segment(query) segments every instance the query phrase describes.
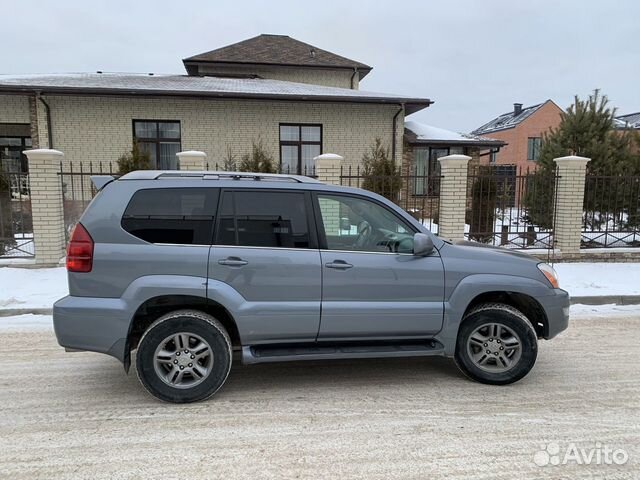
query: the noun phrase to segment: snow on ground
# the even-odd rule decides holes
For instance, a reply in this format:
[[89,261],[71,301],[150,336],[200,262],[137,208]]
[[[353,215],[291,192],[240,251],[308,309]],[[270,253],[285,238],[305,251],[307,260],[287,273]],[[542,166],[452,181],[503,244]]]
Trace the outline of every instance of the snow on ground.
[[18,315],[20,316],[0,317],[0,331],[53,331],[52,319],[52,315]]
[[27,268],[14,268],[6,267],[0,269],[0,309],[25,308],[51,308],[53,303],[60,298],[68,294],[68,290],[66,270],[62,267],[37,269]]
[[[558,271],[561,287],[566,290],[573,296],[634,295],[640,295],[640,263],[558,263],[553,266]],[[60,298],[68,294],[66,270],[62,267],[40,269],[0,267],[0,309],[33,308],[51,308],[53,303]]]
[[617,305],[613,304],[601,305],[589,305],[575,304],[570,307],[570,319],[591,318],[611,318],[625,316],[636,316],[640,317],[640,305]]
[[554,267],[558,273],[561,287],[567,290],[573,296],[633,295],[640,295],[640,264],[636,263],[555,263]]

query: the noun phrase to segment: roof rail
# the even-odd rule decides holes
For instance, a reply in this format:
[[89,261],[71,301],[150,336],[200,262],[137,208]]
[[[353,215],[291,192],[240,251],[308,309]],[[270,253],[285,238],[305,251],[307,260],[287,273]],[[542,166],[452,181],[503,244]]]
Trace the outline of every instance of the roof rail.
[[317,180],[312,178],[300,175],[275,174],[243,172],[209,171],[168,171],[146,170],[141,170],[128,173],[120,178],[120,180],[152,180],[165,179],[188,178],[201,178],[204,180],[216,180],[220,179],[239,180],[268,181],[279,181],[303,183],[322,183]]

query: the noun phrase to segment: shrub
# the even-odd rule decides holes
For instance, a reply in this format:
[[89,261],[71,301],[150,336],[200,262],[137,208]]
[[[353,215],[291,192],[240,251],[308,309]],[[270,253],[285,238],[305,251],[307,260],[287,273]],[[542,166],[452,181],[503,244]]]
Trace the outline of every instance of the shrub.
[[132,171],[141,170],[146,170],[151,169],[151,163],[149,154],[141,150],[138,143],[134,141],[133,146],[131,151],[121,156],[117,161],[119,174],[123,175]]
[[273,157],[265,150],[262,140],[252,141],[252,150],[250,154],[244,154],[239,165],[238,170],[242,172],[267,173],[276,173],[275,163]]
[[472,186],[471,191],[472,202],[471,207],[467,212],[467,222],[470,226],[469,233],[469,238],[479,242],[486,243],[491,241],[494,234],[496,214],[496,207],[498,199],[498,185],[496,180],[492,173],[491,167],[479,167]]

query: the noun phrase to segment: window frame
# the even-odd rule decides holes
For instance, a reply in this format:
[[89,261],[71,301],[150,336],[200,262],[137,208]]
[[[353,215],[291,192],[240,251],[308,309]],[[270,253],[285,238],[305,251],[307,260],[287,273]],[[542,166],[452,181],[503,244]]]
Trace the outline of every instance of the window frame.
[[538,162],[542,144],[542,137],[527,137],[527,161],[531,161]]
[[388,252],[367,251],[359,250],[335,250],[328,247],[324,225],[319,202],[319,196],[349,197],[371,202],[385,209],[390,213],[413,234],[422,232],[392,209],[381,201],[370,197],[352,193],[325,191],[312,191],[312,195],[314,214],[316,220],[319,249],[330,252],[339,252],[369,254],[392,255],[415,255],[412,253]]
[[[134,118],[132,121],[132,137],[134,142],[153,143],[155,144],[156,154],[156,164],[152,166],[154,169],[158,169],[158,162],[160,158],[160,143],[179,143],[179,151],[182,151],[182,124],[180,120],[166,120],[146,119]],[[176,123],[179,125],[180,133],[179,137],[176,142],[175,139],[161,139],[159,136],[159,124],[163,123],[165,124]],[[137,138],[135,128],[137,122],[144,123],[156,123],[156,138],[144,137]]]
[[[28,173],[28,161],[26,156],[23,152],[26,150],[33,148],[33,141],[31,136],[21,135],[0,135],[3,138],[16,139],[20,139],[20,146],[18,147],[20,155],[20,169],[18,173]],[[0,160],[0,171],[5,172],[16,173],[16,172],[5,170],[3,165]],[[29,140],[31,144],[27,146],[25,142]],[[0,150],[5,147],[0,146]]]
[[[303,172],[302,163],[302,145],[319,145],[320,149],[320,156],[323,152],[323,124],[313,123],[290,123],[284,122],[278,124],[279,136],[279,169],[281,173],[283,171],[282,146],[296,146],[298,150],[298,164],[295,172],[287,172],[291,174],[304,175],[305,173],[309,176],[313,172]],[[320,141],[302,141],[302,127],[320,127]],[[298,134],[299,141],[282,140],[282,127],[297,127],[299,135]]]
[[[432,155],[434,151],[440,150],[447,151],[446,155],[450,155],[451,147],[449,146],[429,146],[418,145],[414,147],[413,159],[414,175],[414,183],[412,196],[429,198],[439,196],[439,185],[437,189],[430,189],[431,183],[430,185],[429,179],[433,177],[441,176],[441,172],[438,166],[439,165],[436,158],[432,163]],[[418,175],[418,164],[417,162],[418,158],[416,153],[417,149],[426,150],[427,154],[426,158],[425,171],[424,175]],[[418,177],[426,180],[426,184],[422,190],[425,191],[419,192],[419,188],[420,184],[417,183]]]
[[[212,247],[229,248],[271,249],[300,251],[301,250],[318,250],[319,246],[318,231],[316,227],[316,219],[312,201],[311,192],[307,190],[295,189],[247,188],[222,187],[220,191],[214,224],[212,242]],[[236,193],[244,193],[242,192],[263,193],[294,193],[303,194],[305,205],[305,213],[307,226],[309,237],[309,248],[280,247],[275,246],[271,247],[244,245],[227,245],[217,243],[220,226],[221,217],[220,212],[225,193],[233,193],[234,211],[234,217],[235,213]]]

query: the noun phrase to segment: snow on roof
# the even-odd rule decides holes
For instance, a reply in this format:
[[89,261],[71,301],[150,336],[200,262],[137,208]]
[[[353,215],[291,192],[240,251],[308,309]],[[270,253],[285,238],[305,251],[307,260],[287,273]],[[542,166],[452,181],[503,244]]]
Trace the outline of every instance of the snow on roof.
[[471,134],[459,133],[452,131],[413,121],[405,121],[405,129],[414,134],[417,142],[430,143],[439,143],[479,145],[504,145],[502,141],[486,137]]
[[409,114],[427,107],[432,102],[425,98],[409,98],[398,95],[291,82],[278,80],[254,78],[230,78],[203,76],[105,73],[76,73],[70,74],[16,75],[0,75],[0,91],[41,91],[45,93],[80,93],[85,92],[111,94],[175,95],[250,98],[267,98],[332,101],[343,101],[373,103],[405,103]]
[[616,128],[624,129],[625,128],[640,129],[640,111],[635,113],[618,116],[614,119],[615,125],[616,123]]

